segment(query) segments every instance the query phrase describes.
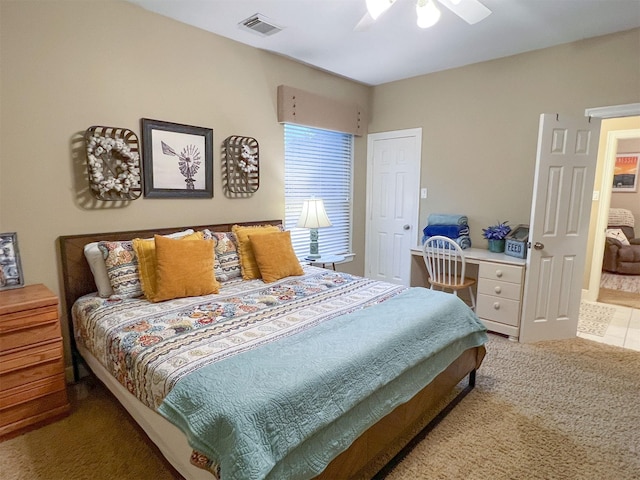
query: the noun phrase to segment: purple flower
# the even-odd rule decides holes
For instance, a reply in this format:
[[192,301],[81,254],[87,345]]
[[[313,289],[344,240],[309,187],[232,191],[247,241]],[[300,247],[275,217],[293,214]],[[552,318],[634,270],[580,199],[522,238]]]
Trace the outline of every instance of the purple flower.
[[497,225],[490,226],[483,230],[483,234],[484,238],[494,240],[500,240],[505,238],[511,231],[511,227],[507,225],[508,221],[502,222],[498,221]]

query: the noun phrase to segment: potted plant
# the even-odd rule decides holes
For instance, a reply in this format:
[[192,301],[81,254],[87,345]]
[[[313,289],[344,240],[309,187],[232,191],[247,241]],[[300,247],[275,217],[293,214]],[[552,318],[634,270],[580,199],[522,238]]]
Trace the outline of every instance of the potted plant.
[[483,230],[483,237],[488,240],[489,251],[499,253],[504,252],[505,248],[505,238],[511,231],[511,227],[507,225],[508,221],[503,222],[497,221],[499,222],[495,225],[490,226]]

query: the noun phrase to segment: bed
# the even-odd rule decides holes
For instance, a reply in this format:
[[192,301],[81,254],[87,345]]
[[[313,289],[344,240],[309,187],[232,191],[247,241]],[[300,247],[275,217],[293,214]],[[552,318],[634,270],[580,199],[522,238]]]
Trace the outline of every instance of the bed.
[[[294,275],[267,281],[223,274],[222,254],[216,257],[216,277],[224,278],[217,293],[149,302],[143,297],[102,297],[84,253],[85,246],[99,242],[122,242],[188,232],[215,232],[214,242],[237,237],[227,234],[236,228],[279,226],[280,220],[63,236],[58,239],[64,296],[63,309],[68,317],[75,377],[81,362],[109,389],[180,476],[188,479],[295,478],[340,479],[381,477],[399,458],[475,385],[475,373],[485,355],[486,330],[471,311],[454,296],[421,288],[408,288],[305,265]],[[458,386],[468,376],[468,385],[462,389]],[[244,253],[237,244],[237,257]]]

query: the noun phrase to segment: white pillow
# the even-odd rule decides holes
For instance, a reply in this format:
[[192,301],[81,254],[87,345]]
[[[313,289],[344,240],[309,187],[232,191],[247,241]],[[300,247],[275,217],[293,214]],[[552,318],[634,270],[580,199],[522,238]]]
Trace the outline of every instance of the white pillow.
[[[102,253],[98,247],[98,242],[92,242],[84,246],[84,254],[93,275],[99,297],[107,298],[114,294],[113,290],[108,277],[107,270]],[[194,229],[186,229],[186,230],[166,235],[166,237],[173,238],[177,238],[194,233]]]
[[623,245],[630,245],[630,243],[626,236],[622,230],[623,229],[607,229],[606,232],[606,237],[615,239],[619,241]]
[[105,263],[102,253],[98,247],[98,242],[92,242],[84,246],[84,255],[89,265],[100,297],[107,298],[113,294],[113,290],[110,284]]

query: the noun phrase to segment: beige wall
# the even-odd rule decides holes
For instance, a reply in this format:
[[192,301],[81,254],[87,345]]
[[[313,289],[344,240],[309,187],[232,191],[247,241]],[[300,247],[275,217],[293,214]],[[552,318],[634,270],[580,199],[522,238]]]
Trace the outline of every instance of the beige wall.
[[[2,1],[0,5],[1,110],[0,153],[0,232],[17,231],[26,283],[43,283],[60,294],[55,241],[58,235],[279,218],[284,217],[283,162],[283,127],[277,123],[277,85],[284,84],[367,106],[370,88],[159,16],[124,2]],[[85,160],[77,137],[92,124],[130,128],[139,134],[141,117],[212,128],[214,132],[214,199],[185,200],[140,198],[125,206],[93,201],[78,191],[86,191]],[[223,194],[220,171],[220,145],[230,135],[254,136],[260,143],[261,179],[259,191],[250,199],[229,199]],[[356,261],[344,268],[358,274],[363,271],[364,181],[357,183],[354,205]],[[365,179],[366,137],[356,139],[356,178]]]
[[482,228],[498,220],[508,220],[511,225],[529,223],[539,117],[541,113],[557,113],[582,117],[586,108],[640,102],[640,29],[582,41],[374,87],[370,133],[407,128],[422,127],[423,131],[421,185],[428,188],[428,199],[421,200],[420,220],[423,227],[429,213],[463,213],[469,215],[473,245],[485,249],[487,241],[482,238]]

